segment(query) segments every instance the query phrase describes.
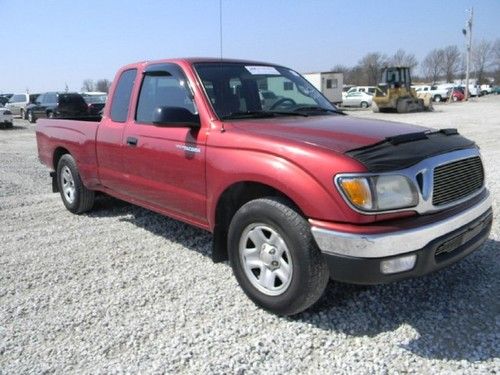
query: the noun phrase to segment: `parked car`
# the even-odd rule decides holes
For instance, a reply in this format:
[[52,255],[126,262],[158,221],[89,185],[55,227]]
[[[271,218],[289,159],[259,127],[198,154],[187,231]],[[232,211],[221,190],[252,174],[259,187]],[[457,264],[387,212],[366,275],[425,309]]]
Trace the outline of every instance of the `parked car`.
[[500,86],[493,86],[492,89],[491,93],[495,95],[496,95],[500,94]]
[[358,91],[360,92],[351,92],[346,95],[342,103],[343,107],[356,107],[367,108],[371,106],[372,104],[373,96],[364,92]]
[[[346,117],[300,74],[283,66],[238,60],[200,59],[163,60],[130,64],[119,70],[111,87],[109,100],[101,121],[57,120],[40,119],[35,130],[39,160],[49,168],[54,192],[60,192],[63,205],[72,213],[79,214],[92,209],[96,192],[103,192],[214,233],[211,255],[214,261],[228,260],[238,282],[247,295],[258,305],[277,314],[292,315],[307,309],[319,299],[328,284],[328,279],[361,284],[385,283],[423,275],[449,266],[479,249],[488,239],[492,224],[492,198],[486,186],[479,147],[453,129],[438,130],[416,125]],[[281,98],[271,109],[263,110],[258,91],[259,85],[265,85]],[[443,276],[465,284],[470,281],[449,274],[461,272],[456,267]],[[240,89],[228,90],[235,81]]]
[[8,102],[9,100],[10,99],[5,96],[0,96],[0,107],[4,107]]
[[492,93],[492,85],[490,84],[484,84],[480,86],[481,94],[483,95],[487,95]]
[[4,107],[0,107],[0,125],[5,128],[10,127],[8,128],[13,127],[13,117],[12,112],[8,109]]
[[86,95],[82,94],[83,97],[88,107],[88,114],[91,115],[100,115],[105,105],[107,98],[107,94],[95,95]]
[[375,86],[353,86],[346,91],[342,91],[342,97],[343,101],[344,99],[348,94],[356,92],[363,92],[369,94],[374,95],[377,89]]
[[29,122],[34,123],[39,118],[70,118],[89,117],[88,106],[81,94],[75,93],[48,92],[42,94],[36,99],[35,103],[31,104],[26,107],[26,112]]
[[461,88],[457,87],[452,87],[454,88],[449,89],[447,94],[447,98],[451,98],[455,102],[464,100],[465,96],[463,91]]
[[454,84],[440,84],[438,85],[432,85],[430,90],[429,91],[429,92],[432,96],[432,100],[436,102],[439,102],[448,100],[448,96],[447,96],[450,89],[454,87]]
[[26,109],[28,105],[34,103],[39,94],[29,94],[25,93],[23,94],[16,94],[12,96],[6,106],[13,114],[21,117],[21,119],[26,119]]
[[420,93],[427,93],[431,91],[431,86],[429,85],[419,85],[417,86],[413,86],[413,87],[417,94]]

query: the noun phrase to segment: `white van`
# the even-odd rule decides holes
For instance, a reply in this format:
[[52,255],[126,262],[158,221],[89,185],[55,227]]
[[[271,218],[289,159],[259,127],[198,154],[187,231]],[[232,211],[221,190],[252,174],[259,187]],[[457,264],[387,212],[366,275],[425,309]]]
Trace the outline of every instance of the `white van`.
[[23,94],[16,94],[11,97],[9,102],[4,106],[11,111],[13,115],[17,115],[21,117],[21,119],[25,119],[26,111],[26,106],[31,103],[34,103],[39,94]]

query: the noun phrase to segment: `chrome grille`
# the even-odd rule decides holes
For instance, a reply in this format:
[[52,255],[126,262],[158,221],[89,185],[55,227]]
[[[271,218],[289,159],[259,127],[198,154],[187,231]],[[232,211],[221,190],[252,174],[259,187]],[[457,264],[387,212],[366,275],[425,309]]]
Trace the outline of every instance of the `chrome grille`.
[[477,191],[483,186],[484,180],[484,171],[480,157],[478,156],[459,160],[438,166],[434,170],[434,179],[433,198],[432,202],[434,206],[445,205],[466,197]]

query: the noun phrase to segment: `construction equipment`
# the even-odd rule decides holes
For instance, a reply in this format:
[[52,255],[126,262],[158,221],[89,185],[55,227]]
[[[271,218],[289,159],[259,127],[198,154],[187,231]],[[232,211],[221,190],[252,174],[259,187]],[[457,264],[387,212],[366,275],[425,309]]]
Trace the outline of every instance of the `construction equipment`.
[[373,98],[372,108],[374,112],[395,110],[399,113],[415,112],[427,110],[432,110],[432,101],[430,95],[423,93],[419,96],[411,86],[410,67],[387,67],[382,70],[382,78],[380,83]]

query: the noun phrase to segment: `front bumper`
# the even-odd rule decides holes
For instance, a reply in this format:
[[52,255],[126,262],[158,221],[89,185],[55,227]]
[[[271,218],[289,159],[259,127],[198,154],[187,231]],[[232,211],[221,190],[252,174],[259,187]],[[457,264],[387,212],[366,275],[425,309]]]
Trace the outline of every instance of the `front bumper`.
[[[412,229],[378,234],[357,234],[341,232],[312,227],[312,233],[329,267],[331,278],[340,281],[359,284],[378,284],[426,274],[434,271],[456,262],[480,247],[487,240],[491,228],[492,220],[491,197],[488,193],[480,202],[464,211],[441,221]],[[397,273],[388,274],[381,272],[381,262],[407,255],[416,255],[415,265],[409,270]]]

